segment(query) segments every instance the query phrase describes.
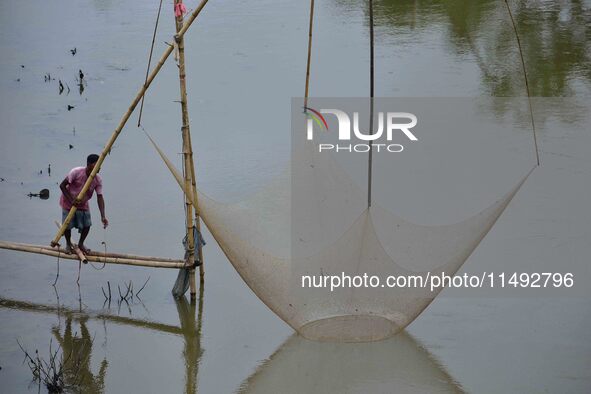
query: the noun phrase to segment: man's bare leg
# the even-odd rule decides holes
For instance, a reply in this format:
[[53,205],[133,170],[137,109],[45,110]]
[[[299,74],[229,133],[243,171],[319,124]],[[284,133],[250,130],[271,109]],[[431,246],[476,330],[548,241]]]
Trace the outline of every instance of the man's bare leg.
[[81,232],[80,239],[78,244],[78,248],[85,254],[86,254],[90,251],[84,246],[84,242],[89,233],[90,229],[90,227],[84,227]]
[[66,241],[67,246],[66,250],[68,253],[72,253],[73,249],[73,246],[71,240],[71,231],[70,229],[66,229],[64,232],[64,234]]

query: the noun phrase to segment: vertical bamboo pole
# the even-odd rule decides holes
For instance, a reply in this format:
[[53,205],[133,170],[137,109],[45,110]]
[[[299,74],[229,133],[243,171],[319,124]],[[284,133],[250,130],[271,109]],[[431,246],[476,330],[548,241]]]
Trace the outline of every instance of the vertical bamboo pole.
[[535,150],[535,154],[537,166],[540,166],[540,161],[536,129],[534,118],[533,109],[528,79],[527,72],[522,49],[520,38],[514,18],[511,9],[507,0],[505,0],[505,4],[513,27],[517,42],[520,56],[521,62],[525,83],[526,91],[528,99],[529,109],[531,121],[533,132],[533,138]]
[[[370,41],[370,99],[369,130],[370,134],[374,134],[373,128],[374,124],[374,95],[375,91],[374,76],[374,70],[375,66],[374,57],[374,27],[373,4],[373,0],[369,0],[369,19]],[[370,149],[368,156],[368,183],[367,202],[368,210],[371,206],[372,200],[372,165],[373,167],[372,157],[373,149]]]
[[[174,48],[170,45],[165,51],[157,64],[142,87],[139,91],[121,120],[117,127],[112,134],[105,147],[101,153],[97,162],[94,168],[76,199],[81,200],[87,192],[94,178],[99,171],[106,156],[110,151],[114,143],[136,107],[150,85],[172,52]],[[209,0],[202,0],[183,25],[182,29],[178,32],[175,38],[182,38],[190,26],[195,20]],[[75,205],[73,205],[54,238],[51,242],[52,247],[57,246],[61,237],[71,221],[77,209]]]
[[[182,131],[184,162],[184,170],[185,190],[189,190],[193,189],[193,203],[196,203],[196,184],[194,174],[194,165],[191,141],[190,136],[190,124],[188,112],[186,82],[185,60],[184,47],[184,38],[177,35],[178,55],[179,82],[180,86],[182,121]],[[186,211],[187,236],[189,252],[188,257],[190,262],[193,263],[195,254],[195,243],[199,244],[198,240],[194,239],[193,228],[196,224],[199,231],[197,205],[195,205],[195,212],[197,221],[194,225],[193,216],[193,206],[189,200],[185,198]],[[190,294],[192,299],[196,297],[195,269],[191,267],[190,274]],[[183,26],[183,15],[175,16],[175,24],[177,33],[181,31]],[[183,1],[181,0],[174,0],[175,6]],[[200,253],[199,257],[203,256]]]
[[307,112],[307,108],[309,92],[309,82],[311,62],[311,54],[313,31],[314,5],[314,0],[311,0],[310,5],[309,33],[308,42],[307,64],[306,71],[305,91],[304,100],[304,112]]
[[[195,169],[192,150],[191,134],[189,132],[188,137],[189,145],[191,149],[190,153],[192,188],[193,201],[194,205],[195,220],[195,224],[200,235],[201,233],[201,223],[198,200],[199,202],[196,185],[196,180]],[[198,257],[201,264],[199,267],[200,275],[200,289],[203,288],[204,280],[204,263],[202,247],[201,243],[198,239],[197,243],[198,247],[197,248]]]

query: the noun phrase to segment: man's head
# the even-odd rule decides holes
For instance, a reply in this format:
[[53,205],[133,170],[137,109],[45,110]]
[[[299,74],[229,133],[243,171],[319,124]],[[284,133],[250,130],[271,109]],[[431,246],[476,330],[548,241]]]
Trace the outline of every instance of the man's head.
[[87,158],[87,172],[88,172],[92,171],[99,158],[100,157],[96,154],[90,154]]

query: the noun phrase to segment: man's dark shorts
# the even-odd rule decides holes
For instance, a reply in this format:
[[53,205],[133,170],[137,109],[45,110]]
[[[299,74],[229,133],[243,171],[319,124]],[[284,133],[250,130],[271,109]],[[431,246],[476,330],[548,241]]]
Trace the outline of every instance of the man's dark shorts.
[[[73,228],[77,228],[80,232],[84,228],[92,226],[90,211],[81,210],[77,210],[73,218],[68,226],[68,230],[71,230]],[[62,223],[64,222],[70,210],[62,209]]]

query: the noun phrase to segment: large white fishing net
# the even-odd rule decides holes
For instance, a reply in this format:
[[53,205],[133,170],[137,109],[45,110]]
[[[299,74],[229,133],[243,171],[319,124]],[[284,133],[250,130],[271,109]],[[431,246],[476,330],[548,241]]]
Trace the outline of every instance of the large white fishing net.
[[[259,193],[254,199],[233,205],[220,204],[202,194],[199,196],[202,216],[209,229],[230,261],[245,281],[263,302],[296,330],[309,339],[355,341],[383,339],[394,334],[414,320],[439,292],[440,288],[433,292],[428,288],[358,288],[336,289],[329,293],[326,288],[299,288],[301,275],[339,275],[342,271],[354,276],[369,273],[383,277],[396,275],[455,273],[487,233],[521,186],[521,182],[492,205],[471,218],[455,224],[432,227],[412,224],[376,205],[361,212],[347,231],[332,244],[323,247],[314,241],[315,230],[321,231],[325,223],[322,204],[318,205],[318,212],[311,211],[308,220],[318,222],[298,238],[300,243],[311,242],[309,253],[290,257],[290,229],[288,183],[280,187],[279,183],[267,193]],[[304,250],[301,244],[297,249]]]
[[[390,337],[412,322],[429,304],[441,290],[418,287],[405,288],[352,286],[331,289],[324,287],[302,287],[302,275],[322,277],[328,275],[375,275],[384,280],[387,276],[454,274],[463,264],[494,224],[530,173],[521,167],[517,181],[489,201],[486,208],[456,223],[432,226],[410,223],[376,202],[368,209],[366,192],[331,154],[319,153],[315,144],[302,138],[293,138],[291,168],[258,193],[238,203],[222,204],[201,193],[199,197],[200,212],[207,226],[239,274],[262,301],[300,334],[310,339],[345,341],[371,341]],[[380,168],[388,162],[375,156],[376,178],[382,181],[389,171],[379,175]],[[305,122],[305,116],[296,114],[297,122]],[[505,127],[494,120],[489,124]]]

